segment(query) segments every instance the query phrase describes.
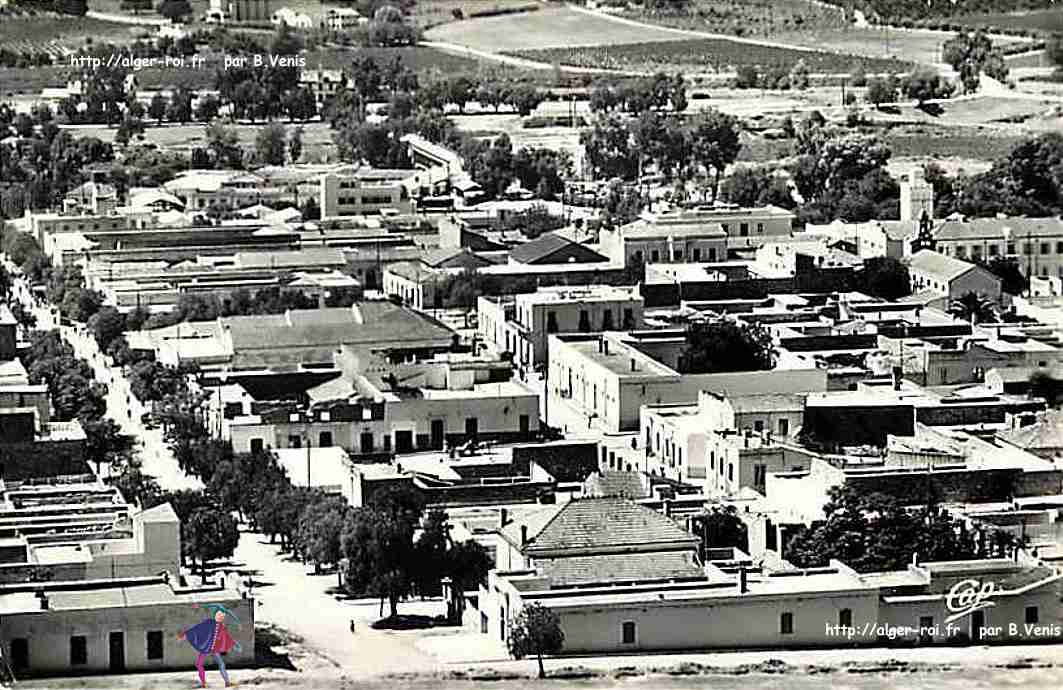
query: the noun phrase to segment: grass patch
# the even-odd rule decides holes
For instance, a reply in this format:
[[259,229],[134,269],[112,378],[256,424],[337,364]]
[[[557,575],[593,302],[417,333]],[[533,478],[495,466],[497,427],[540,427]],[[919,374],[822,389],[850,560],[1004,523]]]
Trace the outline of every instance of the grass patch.
[[426,39],[453,43],[491,52],[537,49],[541,48],[620,44],[641,41],[667,41],[684,39],[683,35],[670,31],[634,26],[595,16],[558,6],[547,6],[538,11],[513,15],[480,18],[450,23],[426,31]]
[[780,66],[788,68],[803,59],[812,73],[846,73],[856,64],[862,64],[867,72],[902,72],[911,69],[911,63],[894,60],[871,58],[862,58],[819,51],[803,51],[744,43],[723,39],[688,39],[678,41],[633,43],[620,45],[580,47],[511,51],[511,54],[530,59],[579,67],[592,67],[649,72],[660,70],[673,71],[678,69],[689,71],[731,72],[743,65],[756,65],[765,69]]
[[1063,6],[1054,8],[1012,13],[992,13],[955,17],[950,20],[951,23],[967,26],[992,28],[1011,31],[1028,31],[1036,33],[1058,33],[1063,32]]
[[144,27],[107,22],[87,17],[77,17],[39,12],[32,16],[25,14],[0,14],[0,45],[13,50],[47,51],[57,55],[64,50],[74,50],[84,48],[87,38],[96,43],[121,43],[128,42],[149,31]]

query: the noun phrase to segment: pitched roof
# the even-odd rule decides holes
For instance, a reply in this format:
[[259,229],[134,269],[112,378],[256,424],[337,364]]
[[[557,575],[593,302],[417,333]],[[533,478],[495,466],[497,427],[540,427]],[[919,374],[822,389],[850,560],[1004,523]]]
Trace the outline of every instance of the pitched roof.
[[611,497],[642,498],[648,496],[649,492],[643,476],[636,472],[597,472],[586,478],[584,486],[584,495],[598,497]]
[[1003,239],[1004,228],[1010,228],[1012,239],[1018,241],[1030,236],[1036,238],[1050,236],[1054,237],[1063,235],[1063,220],[1055,217],[1035,218],[1007,217],[1009,218],[983,218],[960,220],[947,220],[933,233],[936,240]]
[[336,349],[342,343],[373,343],[429,340],[448,341],[454,336],[451,330],[428,315],[385,301],[357,303],[351,307],[299,310],[291,310],[283,314],[228,317],[219,320],[230,334],[234,352],[238,353],[241,349],[260,350],[290,347],[320,347]]
[[1003,432],[999,435],[1010,443],[1026,450],[1063,448],[1063,412],[1048,411],[1042,420],[1035,424]]
[[697,564],[693,550],[678,551],[576,556],[536,560],[536,567],[542,574],[550,578],[552,587],[603,582],[661,580],[688,578],[704,578],[704,572]]
[[945,281],[950,281],[976,268],[974,264],[939,253],[935,251],[924,249],[914,254],[910,261],[910,267],[921,272],[931,274]]
[[521,544],[523,527],[527,527],[527,541],[521,550],[553,552],[573,550],[603,554],[624,552],[638,546],[659,545],[662,550],[674,549],[676,544],[695,545],[698,540],[670,519],[655,511],[623,498],[606,497],[577,499],[530,514],[502,528],[502,535],[514,544]]
[[567,262],[569,259],[555,256],[562,252],[566,253],[577,262],[582,263],[607,261],[604,257],[585,246],[554,233],[545,233],[539,237],[516,247],[510,252],[510,259],[523,264],[550,263],[550,259],[556,257],[555,263]]
[[488,259],[481,257],[464,247],[459,248],[439,248],[426,252],[421,261],[426,265],[433,268],[446,267],[473,267],[489,265],[491,263]]

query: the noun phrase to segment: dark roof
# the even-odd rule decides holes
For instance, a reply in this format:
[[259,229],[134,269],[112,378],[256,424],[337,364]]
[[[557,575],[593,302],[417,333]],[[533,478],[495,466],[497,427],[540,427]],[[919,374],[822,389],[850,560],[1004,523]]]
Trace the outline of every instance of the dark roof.
[[427,252],[422,259],[422,263],[433,268],[477,267],[490,265],[491,261],[474,253],[463,247],[461,248],[440,248]]
[[697,539],[666,516],[624,498],[583,498],[534,512],[506,526],[501,532],[511,543],[521,544],[522,526],[527,527],[527,543],[521,550],[563,551],[568,550],[592,551],[603,554],[620,552],[640,546],[660,545],[662,550],[674,549],[676,544],[696,545]]
[[536,560],[536,569],[551,579],[551,586],[564,586],[602,582],[653,580],[666,580],[688,578],[704,578],[704,572],[697,564],[693,549],[676,551],[577,556]]
[[510,256],[514,261],[525,264],[566,263],[572,260],[578,263],[603,262],[606,258],[585,246],[554,233],[546,233],[537,238],[516,247],[511,251]]

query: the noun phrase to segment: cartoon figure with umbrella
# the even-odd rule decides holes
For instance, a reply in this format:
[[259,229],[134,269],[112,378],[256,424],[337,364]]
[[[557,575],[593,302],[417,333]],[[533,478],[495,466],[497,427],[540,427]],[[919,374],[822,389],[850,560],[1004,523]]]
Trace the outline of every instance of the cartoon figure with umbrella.
[[206,687],[204,663],[206,656],[213,655],[227,688],[231,686],[222,655],[232,649],[241,651],[241,644],[232,638],[225,625],[226,616],[230,617],[239,626],[239,618],[225,607],[219,604],[196,605],[194,607],[208,610],[211,615],[199,623],[177,634],[177,639],[186,639],[198,653],[195,663],[201,687]]

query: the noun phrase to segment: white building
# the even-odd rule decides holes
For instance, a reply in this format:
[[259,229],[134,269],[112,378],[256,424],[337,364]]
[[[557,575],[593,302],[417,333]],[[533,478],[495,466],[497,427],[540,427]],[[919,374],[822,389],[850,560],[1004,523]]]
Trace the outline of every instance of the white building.
[[518,294],[511,297],[482,296],[478,298],[478,333],[485,341],[493,344],[496,350],[512,353],[517,364],[526,370],[547,362],[547,338],[554,333],[567,333],[632,330],[644,327],[643,316],[644,302],[636,287],[593,286],[539,288],[537,292]]

